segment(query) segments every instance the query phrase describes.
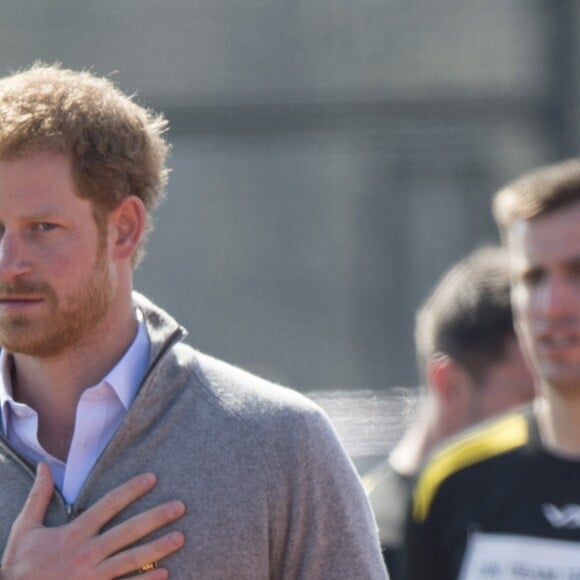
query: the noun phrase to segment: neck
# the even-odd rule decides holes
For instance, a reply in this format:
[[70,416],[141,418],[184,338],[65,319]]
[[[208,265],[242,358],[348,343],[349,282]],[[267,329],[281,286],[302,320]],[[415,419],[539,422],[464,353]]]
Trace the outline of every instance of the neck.
[[544,396],[539,396],[536,400],[534,409],[537,419],[543,445],[558,455],[572,457],[580,457],[580,399],[570,401],[570,397],[563,397],[554,389],[549,389]]
[[424,403],[418,417],[405,433],[390,455],[389,460],[394,469],[403,475],[412,476],[416,474],[419,469],[422,462],[428,453],[440,442],[444,439],[445,435],[438,426],[437,417],[431,401],[427,400]]
[[17,353],[13,355],[14,361],[13,376],[13,395],[15,400],[27,404],[37,412],[39,420],[38,435],[40,443],[46,451],[63,460],[67,457],[74,430],[76,411],[80,398],[85,390],[99,383],[122,357],[134,338],[137,330],[137,321],[131,303],[126,308],[112,312],[80,343],[54,357],[41,358]]

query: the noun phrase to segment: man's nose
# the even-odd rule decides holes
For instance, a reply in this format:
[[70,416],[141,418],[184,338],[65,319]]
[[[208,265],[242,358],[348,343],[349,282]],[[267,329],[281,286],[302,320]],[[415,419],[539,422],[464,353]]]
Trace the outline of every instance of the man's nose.
[[0,280],[5,282],[13,279],[30,271],[30,263],[26,256],[26,252],[24,243],[16,234],[5,231],[0,233]]
[[571,304],[575,297],[574,290],[569,280],[562,276],[553,276],[546,280],[541,291],[539,299],[540,301],[540,306],[545,314],[550,317],[556,317],[570,312]]

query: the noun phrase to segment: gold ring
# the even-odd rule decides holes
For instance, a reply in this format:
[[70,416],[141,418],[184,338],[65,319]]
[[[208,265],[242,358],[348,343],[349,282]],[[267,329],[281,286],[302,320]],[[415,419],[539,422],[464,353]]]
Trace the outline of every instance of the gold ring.
[[143,574],[147,572],[155,569],[159,567],[157,562],[151,562],[144,565],[138,569],[139,574]]

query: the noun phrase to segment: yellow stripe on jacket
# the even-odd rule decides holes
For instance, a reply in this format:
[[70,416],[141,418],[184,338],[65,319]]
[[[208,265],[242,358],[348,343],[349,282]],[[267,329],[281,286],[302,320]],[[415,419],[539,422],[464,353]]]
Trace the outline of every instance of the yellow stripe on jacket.
[[456,441],[445,446],[434,454],[422,472],[413,492],[413,519],[420,524],[426,519],[433,500],[439,488],[447,477],[464,468],[486,459],[512,450],[525,444],[528,439],[528,431],[526,419],[522,414],[510,414],[496,421],[476,429],[460,438]]

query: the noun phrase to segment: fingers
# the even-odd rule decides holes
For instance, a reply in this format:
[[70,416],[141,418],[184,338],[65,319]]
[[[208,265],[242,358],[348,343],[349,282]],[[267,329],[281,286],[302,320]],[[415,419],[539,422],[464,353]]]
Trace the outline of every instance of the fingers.
[[82,530],[85,537],[91,537],[97,534],[106,523],[139,498],[149,492],[156,485],[156,476],[151,473],[145,473],[135,477],[114,489],[109,492],[96,503],[80,515],[74,522],[74,526]]
[[[1,579],[10,569],[15,577],[37,578],[37,571],[47,565],[51,571],[51,578],[113,578],[127,574],[136,574],[139,568],[149,563],[156,563],[183,546],[185,540],[182,532],[172,532],[139,546],[127,547],[155,532],[182,516],[186,510],[183,502],[173,501],[144,511],[100,534],[100,530],[106,523],[136,500],[151,490],[156,485],[156,477],[151,473],[138,476],[109,492],[72,522],[59,527],[45,528],[42,523],[53,492],[53,479],[47,464],[40,463],[37,470],[37,475],[23,509],[12,527],[4,553]],[[165,580],[168,576],[167,570],[157,568],[138,576],[152,580]]]
[[[185,544],[185,536],[180,532],[175,531],[142,545],[120,552],[104,561],[99,567],[99,571],[103,573],[106,578],[115,577],[138,570],[142,566],[150,562],[158,562],[172,553],[180,549]],[[158,569],[139,576],[146,578],[163,578],[164,576],[158,576],[154,573],[161,573],[165,570]]]
[[34,526],[42,525],[45,515],[53,493],[53,481],[51,471],[47,464],[42,462],[37,465],[36,476],[32,487],[18,519],[20,525],[27,529]]
[[107,556],[114,553],[174,521],[182,517],[185,512],[185,507],[183,503],[179,501],[171,501],[134,516],[95,538],[93,544],[100,553]]

